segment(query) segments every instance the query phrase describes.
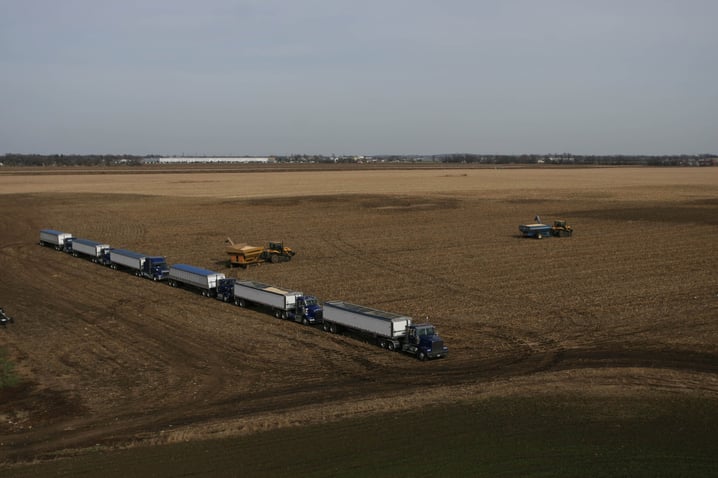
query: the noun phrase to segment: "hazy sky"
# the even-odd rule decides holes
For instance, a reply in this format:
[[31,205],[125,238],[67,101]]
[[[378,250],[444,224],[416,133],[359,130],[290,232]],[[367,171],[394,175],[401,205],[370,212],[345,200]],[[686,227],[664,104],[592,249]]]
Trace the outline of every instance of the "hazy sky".
[[489,153],[664,154],[718,152],[718,0],[236,0],[0,0],[0,153],[216,154],[220,155],[433,153],[452,152]]

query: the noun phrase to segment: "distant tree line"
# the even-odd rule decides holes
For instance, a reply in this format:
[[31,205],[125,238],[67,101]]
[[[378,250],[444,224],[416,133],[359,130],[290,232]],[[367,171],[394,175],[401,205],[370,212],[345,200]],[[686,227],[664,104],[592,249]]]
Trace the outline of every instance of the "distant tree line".
[[689,155],[574,155],[569,153],[551,154],[528,154],[514,155],[453,153],[437,155],[388,155],[360,156],[340,156],[296,155],[275,157],[276,162],[285,162],[298,163],[306,162],[323,163],[397,163],[401,162],[408,163],[486,164],[551,164],[574,165],[630,165],[653,166],[697,166],[718,165],[718,156],[709,154]]
[[22,154],[8,153],[0,157],[0,164],[7,166],[102,166],[125,165],[139,165],[144,163],[145,156],[124,155],[86,155],[64,154],[45,155],[33,154]]
[[647,155],[574,155],[566,153],[554,154],[490,155],[468,154],[450,154],[435,156],[440,162],[451,163],[509,164],[565,164],[588,165],[630,165],[653,166],[685,166],[718,165],[718,156],[709,154],[689,155],[665,155],[661,156]]
[[[274,161],[278,163],[325,163],[329,164],[368,163],[435,163],[458,164],[520,164],[595,165],[681,166],[711,166],[718,165],[718,156],[709,154],[684,155],[574,155],[569,153],[549,154],[528,154],[514,155],[453,153],[437,155],[395,155],[349,156],[300,155],[274,156]],[[8,153],[0,157],[0,165],[9,166],[108,166],[125,165],[134,166],[144,164],[146,160],[157,158],[159,156],[113,155],[89,155],[59,154],[49,155]]]

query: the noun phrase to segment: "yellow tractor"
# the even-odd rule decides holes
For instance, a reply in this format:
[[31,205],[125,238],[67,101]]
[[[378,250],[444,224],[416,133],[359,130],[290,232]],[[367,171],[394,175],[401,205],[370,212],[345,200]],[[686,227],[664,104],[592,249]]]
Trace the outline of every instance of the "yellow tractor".
[[568,225],[565,220],[555,220],[552,229],[552,235],[558,237],[568,237],[572,236],[573,231],[572,226]]
[[276,263],[289,261],[296,253],[290,248],[284,246],[282,242],[274,241],[269,242],[268,247],[252,246],[245,243],[235,244],[230,237],[225,242],[227,245],[225,251],[229,257],[229,268],[236,265],[245,268],[250,265],[255,264],[259,265],[264,262]]

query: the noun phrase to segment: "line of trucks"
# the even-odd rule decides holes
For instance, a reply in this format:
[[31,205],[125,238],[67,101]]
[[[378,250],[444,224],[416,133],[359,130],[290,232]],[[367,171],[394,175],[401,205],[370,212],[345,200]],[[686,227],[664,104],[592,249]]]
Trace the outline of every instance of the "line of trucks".
[[348,332],[366,338],[389,351],[399,351],[416,356],[420,360],[447,357],[448,349],[432,324],[426,323],[415,324],[411,317],[337,300],[333,300],[322,303],[314,296],[254,281],[229,278],[222,273],[184,264],[168,265],[164,256],[149,255],[123,249],[114,249],[108,244],[81,238],[76,238],[70,233],[44,228],[40,233],[40,245],[54,248],[111,268],[125,271],[155,281],[163,281],[174,287],[181,287],[193,290],[206,297],[211,297],[243,307],[257,307],[279,319],[317,326],[330,333]]

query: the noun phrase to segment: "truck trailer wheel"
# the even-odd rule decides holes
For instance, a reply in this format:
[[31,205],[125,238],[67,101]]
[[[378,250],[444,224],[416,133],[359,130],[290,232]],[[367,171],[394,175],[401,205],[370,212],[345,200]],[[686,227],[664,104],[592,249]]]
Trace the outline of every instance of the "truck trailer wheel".
[[332,323],[329,326],[329,330],[332,334],[336,334],[338,331],[336,324]]
[[387,348],[388,350],[394,352],[396,348],[394,342],[390,341],[387,344]]

